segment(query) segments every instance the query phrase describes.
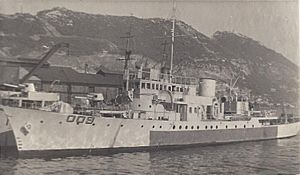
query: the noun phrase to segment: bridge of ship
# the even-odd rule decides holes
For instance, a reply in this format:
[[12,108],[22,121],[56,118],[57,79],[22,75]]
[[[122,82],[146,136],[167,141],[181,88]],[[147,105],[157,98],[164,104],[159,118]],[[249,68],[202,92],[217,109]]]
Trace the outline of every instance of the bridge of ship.
[[133,90],[133,110],[137,113],[133,114],[133,118],[143,119],[164,120],[181,120],[179,121],[198,120],[213,119],[219,111],[214,111],[215,105],[217,102],[215,95],[214,89],[210,96],[202,96],[199,92],[199,87],[200,83],[198,78],[193,77],[179,76],[162,73],[158,70],[150,69],[150,71],[138,71],[133,73],[129,73],[129,75],[124,74],[124,80],[129,79],[128,88],[129,90]]

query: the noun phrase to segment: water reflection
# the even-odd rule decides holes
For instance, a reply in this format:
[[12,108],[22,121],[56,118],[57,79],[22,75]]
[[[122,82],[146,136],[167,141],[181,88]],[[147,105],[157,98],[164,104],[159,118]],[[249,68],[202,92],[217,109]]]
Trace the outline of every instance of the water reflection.
[[213,174],[276,174],[280,173],[293,174],[299,173],[300,161],[299,157],[300,151],[300,136],[288,139],[238,143],[215,146],[210,146],[171,150],[164,150],[153,152],[122,153],[107,155],[70,157],[60,158],[36,158],[32,159],[4,158],[0,158],[0,174],[117,174],[206,174],[204,173]]

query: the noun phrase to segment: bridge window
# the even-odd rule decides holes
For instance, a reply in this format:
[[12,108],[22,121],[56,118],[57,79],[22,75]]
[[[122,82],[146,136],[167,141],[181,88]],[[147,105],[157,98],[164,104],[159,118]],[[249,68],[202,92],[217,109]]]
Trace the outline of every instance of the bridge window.
[[142,84],[141,88],[144,89],[145,89],[145,83],[142,83]]
[[179,129],[182,129],[182,126],[180,124]]
[[181,112],[180,111],[180,106],[178,105],[175,106],[176,112],[177,113]]
[[246,128],[246,125],[244,125],[244,128]]
[[190,113],[192,113],[192,107],[190,107],[189,110]]
[[162,85],[160,83],[159,87],[160,85],[160,90],[162,90]]
[[155,84],[152,84],[152,89],[155,89]]
[[177,127],[174,125],[173,128],[174,129]]
[[218,129],[218,126],[216,124],[216,129]]
[[188,129],[188,126],[185,126],[185,129]]
[[179,92],[179,87],[176,87],[176,91]]
[[194,108],[194,113],[197,113],[197,107]]
[[251,126],[254,127],[254,125]]
[[235,125],[235,128],[237,128],[237,125]]
[[162,89],[167,90],[167,86],[166,85],[162,86],[165,88]]
[[156,90],[159,90],[159,84],[156,84]]
[[172,91],[175,91],[176,86],[172,86]]
[[197,126],[197,129],[199,129],[199,126]]
[[187,92],[190,90],[188,88],[184,88],[184,91]]
[[228,127],[226,124],[225,128],[227,129]]
[[180,92],[183,92],[183,88],[181,86],[180,88]]
[[207,127],[209,126],[205,126],[205,129],[209,128]]
[[147,83],[147,89],[150,89],[151,85],[150,83]]
[[191,129],[194,129],[194,126],[191,126]]
[[212,124],[210,128],[213,129],[213,128]]
[[171,86],[168,86],[168,90],[171,91]]

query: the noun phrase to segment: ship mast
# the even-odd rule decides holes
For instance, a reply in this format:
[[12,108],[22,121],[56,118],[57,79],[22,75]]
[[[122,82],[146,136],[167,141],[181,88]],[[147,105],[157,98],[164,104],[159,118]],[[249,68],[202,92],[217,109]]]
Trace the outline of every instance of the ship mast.
[[172,12],[172,18],[171,16],[172,22],[171,37],[171,47],[170,62],[170,81],[172,81],[173,67],[174,51],[174,47],[175,35],[175,31],[176,15],[175,17],[176,7],[175,0],[172,1],[173,5]]
[[130,39],[134,37],[133,36],[131,33],[131,24],[129,30],[126,34],[127,34],[127,35],[123,37],[120,37],[126,39],[126,44],[125,55],[124,62],[125,60],[124,67],[124,77],[126,81],[125,90],[128,91],[129,89],[129,72],[128,63],[130,59],[131,61],[130,55],[131,57],[132,50],[130,50]]

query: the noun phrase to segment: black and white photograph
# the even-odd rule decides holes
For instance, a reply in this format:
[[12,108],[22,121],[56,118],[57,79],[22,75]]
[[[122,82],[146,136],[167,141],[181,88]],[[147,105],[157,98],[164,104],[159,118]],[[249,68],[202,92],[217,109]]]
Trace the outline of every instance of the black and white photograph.
[[91,175],[114,174],[158,175],[167,174],[235,174],[239,175],[274,174],[300,174],[300,106],[299,7],[299,0],[0,0],[0,175]]

